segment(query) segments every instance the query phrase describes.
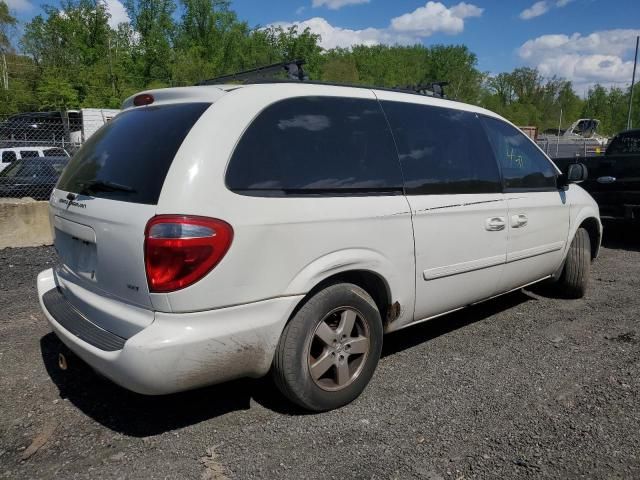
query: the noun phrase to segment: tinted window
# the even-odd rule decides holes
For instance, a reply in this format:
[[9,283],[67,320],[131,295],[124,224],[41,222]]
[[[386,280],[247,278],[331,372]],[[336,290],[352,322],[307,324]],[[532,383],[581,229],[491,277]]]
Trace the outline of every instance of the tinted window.
[[613,139],[606,151],[607,156],[608,155],[640,154],[640,131],[632,132],[620,134]]
[[190,103],[138,108],[123,112],[93,134],[71,160],[61,177],[57,188],[67,191],[123,201],[150,204],[157,203],[160,192],[169,168],[177,151],[187,134],[203,112],[211,104],[201,103]]
[[475,114],[451,109],[405,103],[384,101],[382,105],[393,131],[402,167],[407,194],[437,194],[488,193],[501,191],[501,186],[499,170],[479,120]]
[[226,181],[229,188],[235,191],[270,195],[328,193],[377,193],[402,190],[402,178],[391,135],[378,102],[374,100],[328,97],[301,97],[280,101],[268,107],[255,119],[241,139],[233,155],[227,171]]
[[14,161],[18,158],[17,157],[16,153],[13,151],[4,151],[6,152],[2,152],[1,162],[5,163],[9,163]]
[[487,133],[495,153],[496,157],[501,165],[505,188],[509,189],[544,190],[557,187],[556,177],[557,172],[550,162],[530,140],[521,131],[502,121],[488,117],[483,117],[483,121],[486,127]]
[[21,150],[20,152],[21,158],[35,158],[40,156],[39,152],[34,150],[30,150],[24,151],[26,150]]
[[44,156],[67,156],[67,154],[65,150],[61,148],[49,148],[51,149],[47,149],[43,150]]

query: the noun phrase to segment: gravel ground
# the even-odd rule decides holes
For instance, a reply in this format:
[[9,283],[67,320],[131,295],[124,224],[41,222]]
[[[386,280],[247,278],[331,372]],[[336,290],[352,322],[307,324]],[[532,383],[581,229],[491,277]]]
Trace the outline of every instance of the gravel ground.
[[36,302],[35,275],[55,262],[52,248],[6,249],[0,255],[0,478],[289,478],[445,478],[640,478],[640,232],[610,228],[599,260],[594,265],[590,291],[584,300],[571,301],[549,298],[532,291],[518,292],[386,337],[383,358],[370,385],[357,401],[341,410],[315,415],[305,414],[284,403],[267,380],[241,381],[163,398],[136,396],[102,379],[76,360],[65,373],[55,366],[61,344],[49,330]]

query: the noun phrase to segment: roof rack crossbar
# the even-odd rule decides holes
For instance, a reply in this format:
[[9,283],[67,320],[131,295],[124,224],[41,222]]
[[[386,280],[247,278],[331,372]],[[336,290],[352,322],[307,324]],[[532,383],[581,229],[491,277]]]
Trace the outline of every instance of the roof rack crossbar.
[[394,87],[395,89],[408,91],[427,96],[435,97],[440,98],[446,98],[444,87],[450,83],[445,81],[441,81],[439,82],[429,82],[421,84],[413,85],[400,86]]
[[277,63],[270,65],[239,72],[210,79],[199,82],[197,85],[209,85],[222,84],[235,81],[247,82],[252,80],[261,79],[274,76],[285,71],[288,80],[303,81],[308,79],[302,67],[306,61],[299,59],[289,61]]

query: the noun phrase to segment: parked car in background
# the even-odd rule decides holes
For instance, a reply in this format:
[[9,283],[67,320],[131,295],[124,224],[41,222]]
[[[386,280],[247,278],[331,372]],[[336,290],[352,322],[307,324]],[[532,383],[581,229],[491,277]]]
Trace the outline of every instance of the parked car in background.
[[640,128],[621,132],[614,137],[608,146],[603,156],[571,158],[555,159],[556,164],[563,170],[573,163],[580,162],[588,167],[588,178],[580,185],[592,195],[599,205],[601,218],[615,220],[640,221]]
[[15,161],[7,168],[0,173],[0,198],[19,198],[28,197],[38,200],[47,200],[51,193],[62,171],[69,161],[69,157],[65,156],[49,157],[41,157],[40,156],[23,158]]
[[339,407],[355,399],[370,381],[380,358],[384,333],[398,330],[539,281],[552,278],[559,293],[576,298],[585,294],[591,263],[598,253],[602,231],[596,203],[576,183],[585,178],[584,166],[572,165],[565,177],[529,137],[500,116],[479,107],[408,92],[321,84],[279,82],[250,85],[225,85],[153,90],[124,101],[124,111],[89,139],[70,161],[49,201],[59,265],[40,273],[37,284],[41,306],[53,330],[68,347],[100,373],[127,388],[145,394],[166,394],[241,377],[260,377],[271,371],[282,394],[305,408],[318,411]]
[[43,157],[70,157],[69,153],[64,148],[48,146],[25,146],[23,147],[8,147],[4,148],[0,147],[0,172],[9,166],[13,162],[24,158]]

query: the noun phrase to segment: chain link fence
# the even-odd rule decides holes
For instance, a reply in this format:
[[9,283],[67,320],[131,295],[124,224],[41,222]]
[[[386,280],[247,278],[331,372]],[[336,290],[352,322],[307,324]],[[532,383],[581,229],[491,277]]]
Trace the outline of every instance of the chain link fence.
[[118,111],[109,109],[84,109],[75,111],[55,112],[29,112],[0,117],[0,199],[30,198],[36,200],[47,200],[60,175],[70,158],[97,129],[112,119]]

